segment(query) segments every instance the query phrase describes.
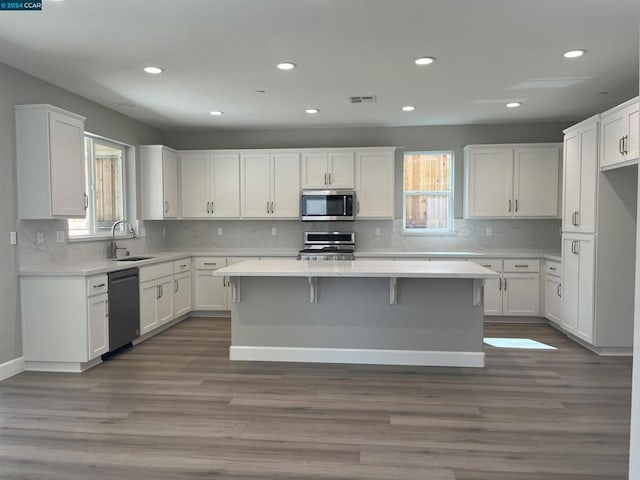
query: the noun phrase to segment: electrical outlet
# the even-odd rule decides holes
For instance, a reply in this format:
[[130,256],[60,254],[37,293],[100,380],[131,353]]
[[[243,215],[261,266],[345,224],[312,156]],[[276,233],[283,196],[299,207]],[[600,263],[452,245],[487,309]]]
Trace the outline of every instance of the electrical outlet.
[[65,236],[64,231],[56,231],[56,242],[59,243],[64,243],[65,241]]
[[492,236],[492,228],[490,227],[486,227],[486,236]]
[[271,232],[272,236],[276,236],[277,234],[277,228],[275,227],[271,227]]
[[13,231],[11,232],[10,233],[10,245],[16,245],[17,243],[17,232]]
[[166,229],[164,226],[162,229],[162,235],[165,236],[166,236]]
[[43,245],[44,243],[44,232],[37,232],[37,238],[36,236],[37,244],[38,245]]
[[381,236],[381,228],[379,227],[375,227],[375,236]]
[[222,236],[223,234],[223,229],[222,227],[218,227],[217,230],[217,234],[218,236]]

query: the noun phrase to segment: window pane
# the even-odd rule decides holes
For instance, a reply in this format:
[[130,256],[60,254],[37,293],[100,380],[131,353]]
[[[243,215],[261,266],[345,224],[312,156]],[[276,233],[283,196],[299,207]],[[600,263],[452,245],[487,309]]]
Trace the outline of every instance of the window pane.
[[95,140],[94,144],[95,164],[94,162],[95,178],[95,206],[96,228],[98,234],[109,232],[113,223],[123,219],[124,208],[123,207],[123,160],[122,149],[102,144]]
[[432,154],[407,154],[404,158],[404,191],[450,191],[450,179],[451,157],[451,153],[434,153]]
[[405,221],[406,229],[444,229],[448,228],[449,222],[448,195],[407,195],[406,200]]

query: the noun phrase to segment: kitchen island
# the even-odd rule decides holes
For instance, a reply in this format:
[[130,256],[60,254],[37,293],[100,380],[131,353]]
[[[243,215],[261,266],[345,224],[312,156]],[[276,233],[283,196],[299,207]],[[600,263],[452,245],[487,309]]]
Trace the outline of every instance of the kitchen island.
[[367,260],[349,261],[327,261],[264,260],[243,262],[215,271],[229,279],[233,293],[230,359],[235,360],[311,362],[473,367],[484,367],[483,336],[483,284],[486,279],[499,277],[494,271],[466,261],[444,261],[440,262]]

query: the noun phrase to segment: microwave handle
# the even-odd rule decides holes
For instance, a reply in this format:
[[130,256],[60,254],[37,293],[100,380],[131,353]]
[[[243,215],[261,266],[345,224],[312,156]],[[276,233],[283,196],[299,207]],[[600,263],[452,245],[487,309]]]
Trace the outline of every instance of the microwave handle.
[[346,216],[347,212],[347,197],[345,194],[343,197],[343,216]]

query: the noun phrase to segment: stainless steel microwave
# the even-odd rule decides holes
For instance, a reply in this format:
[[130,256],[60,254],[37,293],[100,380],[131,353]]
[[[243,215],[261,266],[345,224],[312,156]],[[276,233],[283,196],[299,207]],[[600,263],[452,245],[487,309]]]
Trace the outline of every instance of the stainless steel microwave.
[[354,190],[303,190],[301,193],[301,220],[306,221],[353,221],[355,218],[355,208],[356,202]]

